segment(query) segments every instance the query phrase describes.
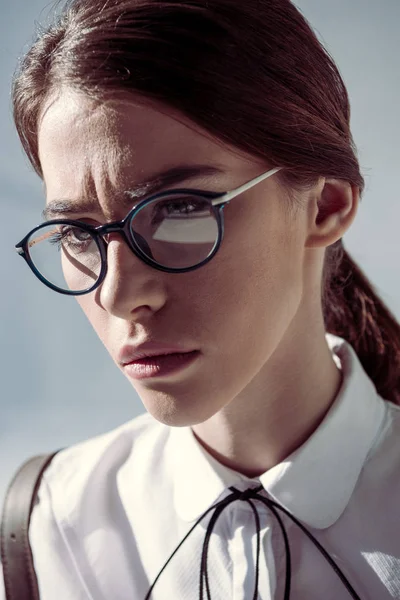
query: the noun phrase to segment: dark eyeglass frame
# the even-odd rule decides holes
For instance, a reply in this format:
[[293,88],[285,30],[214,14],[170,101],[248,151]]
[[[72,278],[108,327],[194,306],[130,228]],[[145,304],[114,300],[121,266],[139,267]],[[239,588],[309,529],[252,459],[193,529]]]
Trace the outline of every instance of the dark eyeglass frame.
[[[15,246],[15,250],[26,262],[37,278],[45,285],[54,291],[68,296],[81,296],[92,292],[103,283],[107,273],[107,242],[104,238],[109,234],[119,232],[134,254],[147,265],[161,271],[169,273],[181,273],[193,271],[205,265],[214,257],[221,245],[224,234],[224,228],[223,209],[231,200],[278,172],[283,167],[276,167],[235,189],[224,193],[206,192],[193,189],[173,189],[157,193],[143,200],[131,209],[124,219],[95,227],[79,220],[63,219],[49,220],[35,227],[19,242]],[[137,214],[147,205],[158,200],[173,195],[188,195],[211,201],[211,208],[214,214],[218,227],[218,237],[214,246],[207,258],[194,266],[181,268],[169,268],[153,260],[142,251],[133,234],[131,224]],[[102,263],[98,278],[92,287],[81,291],[73,291],[65,290],[53,284],[42,275],[35,266],[31,258],[28,245],[29,239],[33,234],[50,225],[68,225],[75,226],[91,234],[99,250]]]

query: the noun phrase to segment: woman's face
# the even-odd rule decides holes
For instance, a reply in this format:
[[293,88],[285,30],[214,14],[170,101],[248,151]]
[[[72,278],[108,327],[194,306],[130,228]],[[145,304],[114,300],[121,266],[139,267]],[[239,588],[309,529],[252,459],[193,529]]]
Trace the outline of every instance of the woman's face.
[[[307,212],[304,208],[291,213],[284,189],[273,176],[232,201],[225,209],[225,235],[221,248],[211,262],[196,271],[180,274],[170,274],[153,269],[139,260],[118,234],[111,234],[108,245],[108,274],[100,288],[77,300],[113,359],[131,381],[148,411],[158,420],[171,425],[193,425],[207,420],[239,396],[261,371],[284,337],[299,308],[303,293],[305,242],[307,234]],[[214,168],[216,173],[192,177],[173,187],[186,187],[222,192],[235,188],[268,170],[268,166],[217,141],[185,119],[169,110],[129,99],[115,99],[104,105],[93,104],[85,98],[71,93],[63,95],[49,104],[41,121],[39,133],[39,149],[48,203],[61,198],[72,203],[71,211],[61,217],[81,219],[96,225],[124,218],[128,211],[124,192],[168,169],[201,165]],[[135,346],[148,341],[177,345],[184,349],[198,351],[197,358],[189,365],[171,374],[139,379],[133,378],[119,363],[121,351],[126,345]],[[93,206],[82,211],[79,206],[81,200],[90,198]]]

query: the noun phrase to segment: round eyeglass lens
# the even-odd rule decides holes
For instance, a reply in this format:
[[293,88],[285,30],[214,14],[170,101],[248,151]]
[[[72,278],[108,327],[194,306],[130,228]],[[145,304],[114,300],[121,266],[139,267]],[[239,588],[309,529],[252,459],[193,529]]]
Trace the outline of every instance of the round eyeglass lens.
[[219,230],[216,212],[210,200],[201,196],[191,195],[182,193],[162,197],[146,204],[136,213],[131,222],[132,235],[138,247],[149,258],[164,267],[178,270],[196,266],[206,260],[213,252],[218,242]]
[[74,225],[57,223],[43,226],[39,230],[32,234],[28,241],[28,251],[36,270],[51,284],[65,291],[80,292],[87,290],[93,287],[100,275],[102,263],[99,246],[91,233],[80,227]]

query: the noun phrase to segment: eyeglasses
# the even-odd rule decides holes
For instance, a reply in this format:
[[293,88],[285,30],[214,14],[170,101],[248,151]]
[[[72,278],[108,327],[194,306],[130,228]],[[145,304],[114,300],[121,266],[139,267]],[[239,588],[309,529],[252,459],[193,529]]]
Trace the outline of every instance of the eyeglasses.
[[120,233],[134,254],[146,264],[158,270],[170,273],[183,273],[200,268],[213,258],[221,245],[224,233],[223,208],[233,199],[278,172],[282,167],[277,167],[226,193],[205,192],[192,189],[179,189],[162,192],[148,197],[132,208],[123,220],[95,227],[83,222],[65,219],[48,221],[32,229],[15,247],[41,282],[53,290],[62,294],[78,296],[92,292],[104,281],[107,271],[107,255],[108,235],[115,232]]

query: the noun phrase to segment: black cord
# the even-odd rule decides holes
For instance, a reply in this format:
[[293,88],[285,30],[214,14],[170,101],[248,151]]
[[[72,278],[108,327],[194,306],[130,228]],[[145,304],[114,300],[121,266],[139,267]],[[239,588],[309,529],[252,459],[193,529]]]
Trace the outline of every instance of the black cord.
[[242,492],[233,487],[228,488],[232,491],[226,498],[212,506],[202,514],[177,547],[160,571],[146,595],[144,600],[149,600],[155,585],[165,569],[182,545],[196,527],[210,512],[214,510],[207,527],[202,550],[200,565],[199,600],[204,600],[204,586],[206,594],[206,600],[212,600],[208,571],[208,549],[214,527],[223,510],[230,504],[236,501],[244,501],[249,504],[254,514],[257,536],[257,548],[255,582],[253,600],[257,600],[258,594],[260,547],[260,520],[258,512],[252,500],[257,500],[265,504],[277,520],[283,537],[286,555],[286,567],[284,600],[290,600],[291,580],[291,553],[289,540],[285,526],[278,511],[282,512],[294,522],[307,536],[313,543],[331,566],[346,588],[353,600],[362,600],[334,560],[307,528],[282,506],[276,502],[259,494],[264,487],[260,486],[256,488],[250,488]]

